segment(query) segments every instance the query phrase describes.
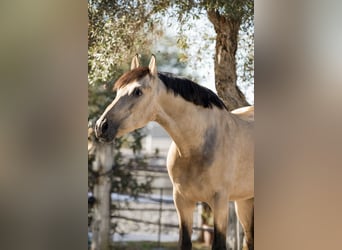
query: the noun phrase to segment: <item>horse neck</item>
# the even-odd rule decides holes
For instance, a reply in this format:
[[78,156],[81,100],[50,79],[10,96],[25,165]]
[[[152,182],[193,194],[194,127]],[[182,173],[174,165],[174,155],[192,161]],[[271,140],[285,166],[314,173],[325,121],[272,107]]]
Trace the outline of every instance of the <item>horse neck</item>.
[[215,107],[211,108],[205,108],[184,100],[183,98],[179,96],[175,97],[173,93],[166,93],[166,91],[160,95],[159,108],[156,118],[156,120],[169,134],[176,144],[180,154],[184,156],[188,156],[193,151],[200,147],[203,143],[203,139],[204,135],[208,129],[218,126],[220,124],[225,123],[228,117],[224,116],[219,112],[225,112]]

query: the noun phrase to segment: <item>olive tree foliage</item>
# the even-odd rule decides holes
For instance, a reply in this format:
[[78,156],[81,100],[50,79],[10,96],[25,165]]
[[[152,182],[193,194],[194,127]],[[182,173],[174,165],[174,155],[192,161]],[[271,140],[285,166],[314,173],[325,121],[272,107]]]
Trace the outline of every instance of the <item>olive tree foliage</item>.
[[[159,0],[135,0],[131,1],[95,0],[88,0],[89,30],[88,36],[89,44],[89,61],[88,65],[89,83],[107,82],[115,78],[118,69],[122,68],[123,62],[127,63],[134,54],[138,52],[148,53],[151,45],[162,33],[160,24],[165,16],[174,16],[181,25],[177,45],[182,48],[187,48],[187,30],[192,27],[187,26],[189,20],[198,19],[201,15],[205,14],[213,25],[216,32],[215,65],[215,83],[218,94],[224,101],[230,110],[248,104],[244,96],[237,86],[236,52],[239,40],[239,32],[242,28],[247,29],[253,25],[254,0],[175,0],[171,1]],[[248,69],[251,64],[249,61],[244,69]],[[186,60],[186,55],[182,58]]]
[[152,18],[154,14],[164,7],[164,1],[159,0],[153,1],[153,5],[145,0],[122,1],[100,0],[88,0],[88,16],[89,20],[88,31],[88,69],[89,83],[92,84],[98,82],[107,82],[113,79],[118,72],[132,57],[136,53],[140,51],[144,51],[150,46],[152,38],[157,36],[159,32],[157,28],[158,22]]

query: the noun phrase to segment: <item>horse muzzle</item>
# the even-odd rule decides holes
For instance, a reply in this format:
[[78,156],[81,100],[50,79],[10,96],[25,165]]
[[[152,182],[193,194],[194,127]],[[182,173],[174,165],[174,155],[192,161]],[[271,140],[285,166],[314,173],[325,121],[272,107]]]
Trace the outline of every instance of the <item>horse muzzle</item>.
[[96,122],[95,127],[95,134],[98,139],[102,142],[112,142],[116,136],[117,130],[116,126],[112,123],[106,118],[101,118]]

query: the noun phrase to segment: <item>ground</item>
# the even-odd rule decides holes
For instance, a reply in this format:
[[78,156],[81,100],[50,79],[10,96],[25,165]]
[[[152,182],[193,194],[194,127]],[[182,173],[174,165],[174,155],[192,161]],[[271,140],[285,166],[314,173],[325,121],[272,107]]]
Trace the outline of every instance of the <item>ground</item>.
[[[177,243],[160,243],[161,245],[158,249],[158,243],[156,242],[126,242],[124,243],[120,243],[120,245],[116,245],[112,247],[112,250],[177,250]],[[206,246],[202,243],[199,243],[193,242],[193,250],[208,250],[211,248]]]

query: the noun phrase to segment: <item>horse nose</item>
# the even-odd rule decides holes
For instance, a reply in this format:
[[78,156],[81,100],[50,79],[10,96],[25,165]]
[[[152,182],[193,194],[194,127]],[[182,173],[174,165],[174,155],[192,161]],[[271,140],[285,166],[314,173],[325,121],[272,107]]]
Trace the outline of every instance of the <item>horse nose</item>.
[[96,136],[99,137],[102,135],[104,135],[108,130],[108,122],[106,118],[105,118],[101,120],[96,121],[95,128]]

